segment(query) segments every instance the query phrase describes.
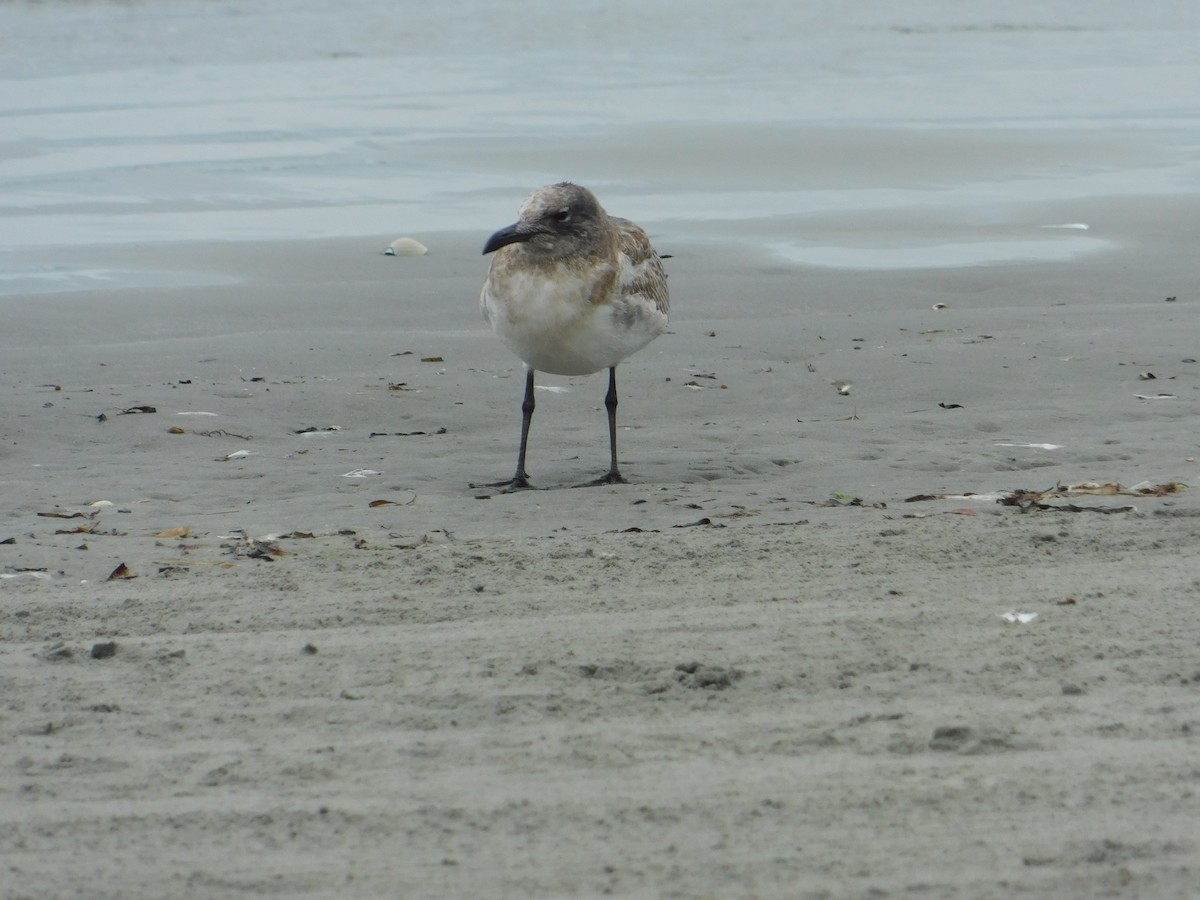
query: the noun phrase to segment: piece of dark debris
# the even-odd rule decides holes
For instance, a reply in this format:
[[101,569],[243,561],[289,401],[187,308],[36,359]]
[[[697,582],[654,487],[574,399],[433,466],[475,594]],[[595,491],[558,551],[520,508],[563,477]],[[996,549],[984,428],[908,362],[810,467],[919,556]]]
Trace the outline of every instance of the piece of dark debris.
[[671,527],[676,528],[705,527],[723,528],[727,527],[724,523],[714,523],[709,517],[704,517],[695,521],[686,523],[678,524]]
[[368,434],[368,438],[372,438],[384,436],[391,436],[408,437],[419,436],[440,435],[448,433],[446,427],[440,427],[431,432],[424,431],[402,432],[372,432]]
[[133,574],[126,564],[123,562],[114,568],[105,581],[111,581],[137,578],[137,576]]

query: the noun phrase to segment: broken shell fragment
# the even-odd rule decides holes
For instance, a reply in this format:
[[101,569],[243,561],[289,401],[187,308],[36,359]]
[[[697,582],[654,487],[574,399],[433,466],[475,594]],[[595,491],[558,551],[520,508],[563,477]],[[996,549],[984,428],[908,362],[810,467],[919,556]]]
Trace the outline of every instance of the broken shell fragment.
[[412,238],[405,237],[401,237],[392,242],[383,252],[385,255],[402,256],[418,256],[427,254],[428,250],[426,246]]
[[1011,610],[1001,615],[1005,621],[1014,624],[1028,624],[1039,618],[1037,613],[1018,612],[1015,610]]

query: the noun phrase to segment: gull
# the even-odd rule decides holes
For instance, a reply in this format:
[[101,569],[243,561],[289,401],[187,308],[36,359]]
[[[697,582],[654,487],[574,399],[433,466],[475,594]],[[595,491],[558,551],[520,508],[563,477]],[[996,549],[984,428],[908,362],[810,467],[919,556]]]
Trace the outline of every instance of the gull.
[[610,470],[591,484],[625,483],[619,470],[616,443],[616,365],[666,330],[670,306],[665,271],[644,230],[629,220],[608,215],[588,189],[564,182],[536,189],[520,206],[517,222],[492,234],[483,248],[483,254],[495,253],[481,296],[482,313],[503,342],[526,364],[526,378],[520,442],[515,475],[507,487],[508,492],[531,488],[525,468],[528,435],[534,407],[534,374],[536,370],[559,375],[587,375],[608,368],[609,380],[605,403],[609,425]]

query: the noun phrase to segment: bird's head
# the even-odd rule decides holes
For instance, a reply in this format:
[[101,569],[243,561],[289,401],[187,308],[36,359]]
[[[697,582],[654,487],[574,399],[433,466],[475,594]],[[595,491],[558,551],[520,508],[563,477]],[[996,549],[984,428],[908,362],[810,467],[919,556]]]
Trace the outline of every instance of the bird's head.
[[521,205],[517,222],[494,233],[485,244],[482,253],[487,254],[513,244],[521,244],[528,252],[546,259],[556,259],[596,253],[603,250],[606,215],[595,196],[587,189],[571,183],[564,182],[534,190]]

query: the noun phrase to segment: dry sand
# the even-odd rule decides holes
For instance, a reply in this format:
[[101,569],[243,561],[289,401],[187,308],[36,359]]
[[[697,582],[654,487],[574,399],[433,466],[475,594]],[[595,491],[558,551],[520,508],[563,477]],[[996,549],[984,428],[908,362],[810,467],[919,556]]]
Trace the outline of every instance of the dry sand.
[[[1200,368],[1186,226],[1197,206],[1158,202],[1120,206],[1125,249],[1080,263],[881,273],[798,270],[710,245],[672,246],[673,330],[621,368],[624,487],[570,489],[605,466],[603,378],[545,379],[532,434],[530,474],[546,490],[505,496],[475,485],[510,475],[517,437],[520,369],[478,317],[479,235],[425,235],[428,257],[382,257],[383,238],[291,245],[220,245],[153,251],[161,266],[226,275],[232,284],[4,300],[3,504],[0,677],[0,853],[4,896],[223,897],[236,895],[460,897],[1193,896],[1200,873],[1196,832],[1200,515],[1195,493],[1054,499],[1079,511],[1026,509],[965,497],[906,502],[907,497],[1048,488],[1063,482],[1195,482]],[[1005,622],[1006,611],[1038,614],[1029,624]],[[105,580],[122,562],[133,579]]]

